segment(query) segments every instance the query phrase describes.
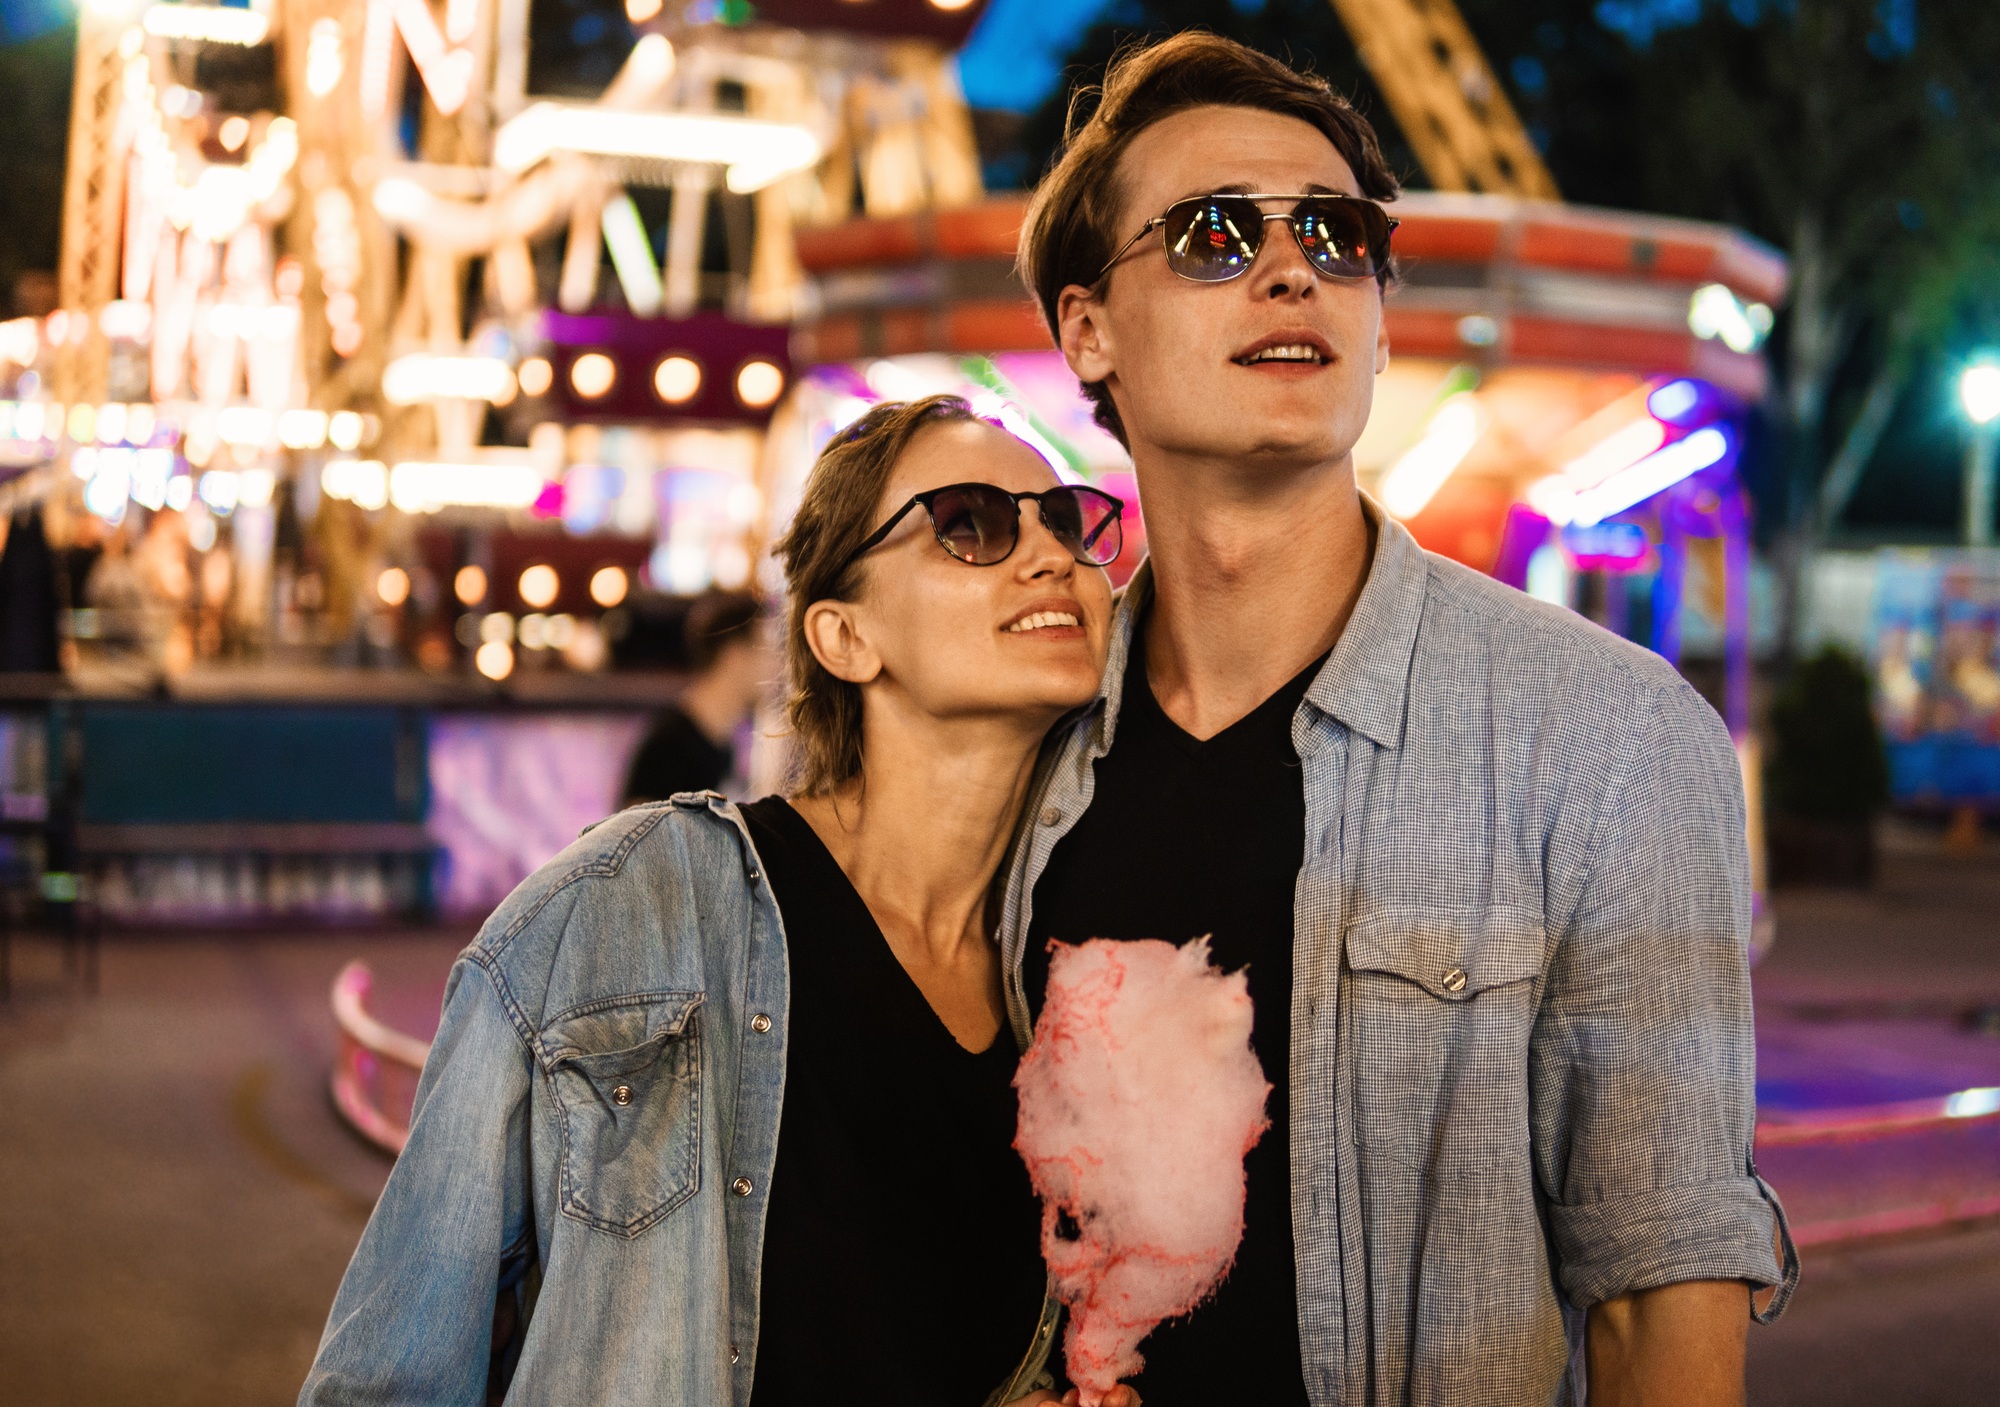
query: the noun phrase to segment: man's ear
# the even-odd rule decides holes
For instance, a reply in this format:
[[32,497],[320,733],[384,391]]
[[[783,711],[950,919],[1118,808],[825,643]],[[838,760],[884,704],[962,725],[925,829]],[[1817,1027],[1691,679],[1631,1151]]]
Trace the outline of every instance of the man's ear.
[[835,678],[858,685],[870,682],[880,674],[882,667],[880,657],[863,635],[854,603],[835,600],[821,600],[808,607],[803,622],[803,634],[815,658]]
[[1378,331],[1375,361],[1375,372],[1378,376],[1385,372],[1388,367],[1390,359],[1390,344],[1385,308],[1378,320]]
[[1111,339],[1102,319],[1102,305],[1090,290],[1080,285],[1068,285],[1058,295],[1057,320],[1060,346],[1068,366],[1081,383],[1089,384],[1106,380],[1115,368]]

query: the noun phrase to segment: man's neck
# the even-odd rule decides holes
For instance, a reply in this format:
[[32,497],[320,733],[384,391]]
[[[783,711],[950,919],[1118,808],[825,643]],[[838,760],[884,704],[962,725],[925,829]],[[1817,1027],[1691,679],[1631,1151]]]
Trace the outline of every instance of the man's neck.
[[1267,478],[1247,479],[1238,468],[1152,459],[1142,449],[1136,454],[1153,578],[1154,603],[1145,627],[1147,675],[1157,701],[1173,722],[1197,738],[1210,738],[1246,715],[1335,644],[1353,611],[1373,552],[1373,529],[1362,510],[1349,457],[1331,464],[1273,471]]

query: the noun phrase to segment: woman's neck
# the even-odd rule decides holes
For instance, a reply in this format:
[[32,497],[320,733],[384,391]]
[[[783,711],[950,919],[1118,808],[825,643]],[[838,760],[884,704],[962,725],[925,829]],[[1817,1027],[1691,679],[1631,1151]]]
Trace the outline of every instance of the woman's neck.
[[864,777],[832,793],[794,799],[793,805],[815,830],[904,960],[950,965],[988,947],[986,904],[989,887],[1010,842],[1048,719],[912,720],[870,715],[864,752]]

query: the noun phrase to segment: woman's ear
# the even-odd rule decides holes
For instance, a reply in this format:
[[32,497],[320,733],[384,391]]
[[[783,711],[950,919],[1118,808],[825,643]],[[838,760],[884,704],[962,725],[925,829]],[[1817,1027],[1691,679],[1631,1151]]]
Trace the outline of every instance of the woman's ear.
[[1102,324],[1101,305],[1092,291],[1080,285],[1068,285],[1058,294],[1057,313],[1058,339],[1066,362],[1079,381],[1088,384],[1104,381],[1114,370],[1113,352],[1107,330]]
[[835,678],[858,685],[870,682],[880,674],[882,665],[879,655],[864,637],[855,605],[845,601],[821,600],[808,607],[803,622],[803,634],[815,658]]

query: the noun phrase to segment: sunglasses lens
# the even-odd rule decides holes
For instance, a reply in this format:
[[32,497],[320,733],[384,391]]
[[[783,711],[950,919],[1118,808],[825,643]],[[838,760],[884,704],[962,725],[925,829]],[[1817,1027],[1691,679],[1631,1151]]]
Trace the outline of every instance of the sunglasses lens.
[[1360,279],[1377,277],[1386,261],[1389,230],[1386,218],[1374,204],[1356,200],[1309,197],[1298,202],[1293,215],[1300,245],[1315,266],[1331,277]]
[[1239,197],[1211,196],[1179,202],[1167,209],[1163,230],[1168,264],[1176,274],[1195,281],[1220,282],[1237,276],[1253,264],[1264,237],[1263,215],[1256,203]]
[[932,501],[930,511],[937,540],[954,556],[973,565],[992,565],[1009,556],[1018,540],[1018,506],[1009,494],[984,485],[970,485],[942,491]]
[[1041,501],[1043,520],[1051,533],[1078,560],[1094,566],[1106,566],[1117,558],[1123,545],[1118,501],[1096,490],[1078,486],[1066,486],[1049,492]]

